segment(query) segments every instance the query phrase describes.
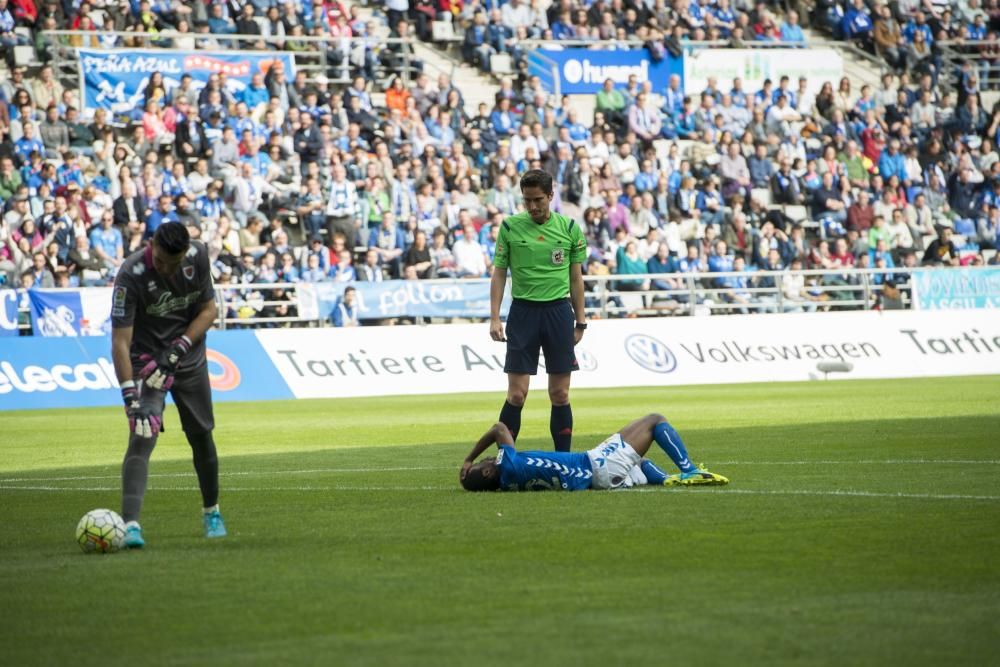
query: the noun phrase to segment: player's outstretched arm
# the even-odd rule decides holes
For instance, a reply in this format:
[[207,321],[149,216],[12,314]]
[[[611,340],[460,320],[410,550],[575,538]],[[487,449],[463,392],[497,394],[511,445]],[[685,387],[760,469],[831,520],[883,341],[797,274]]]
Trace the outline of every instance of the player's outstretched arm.
[[463,463],[462,469],[460,473],[460,478],[464,478],[466,471],[473,465],[477,458],[491,446],[498,443],[507,444],[512,444],[514,440],[512,435],[507,426],[500,422],[498,422],[491,427],[477,442]]

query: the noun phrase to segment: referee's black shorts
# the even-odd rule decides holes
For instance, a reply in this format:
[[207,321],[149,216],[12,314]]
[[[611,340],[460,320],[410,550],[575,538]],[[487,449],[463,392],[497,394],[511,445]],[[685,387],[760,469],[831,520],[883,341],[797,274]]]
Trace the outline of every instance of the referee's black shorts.
[[574,348],[575,315],[569,299],[544,302],[537,302],[514,299],[510,308],[506,325],[507,348],[504,372],[535,375],[538,368],[540,351],[544,352],[545,368],[548,374],[561,374],[579,370]]

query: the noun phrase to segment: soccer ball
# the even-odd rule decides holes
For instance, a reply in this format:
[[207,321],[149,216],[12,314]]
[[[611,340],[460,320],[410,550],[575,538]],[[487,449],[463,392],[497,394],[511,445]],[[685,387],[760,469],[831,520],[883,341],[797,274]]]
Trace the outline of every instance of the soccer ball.
[[120,515],[110,509],[96,509],[86,513],[80,520],[76,529],[76,539],[81,549],[86,553],[113,553],[121,548],[125,533],[125,524]]

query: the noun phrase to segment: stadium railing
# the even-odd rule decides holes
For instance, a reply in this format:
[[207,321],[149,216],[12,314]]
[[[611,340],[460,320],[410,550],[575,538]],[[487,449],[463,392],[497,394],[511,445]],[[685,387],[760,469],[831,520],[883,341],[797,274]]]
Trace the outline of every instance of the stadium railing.
[[[585,277],[587,315],[596,318],[744,313],[772,313],[801,311],[868,310],[878,307],[913,309],[912,276],[920,272],[950,270],[937,268],[877,268],[787,271],[669,273],[649,274],[617,274]],[[215,284],[220,315],[216,325],[219,329],[265,327],[329,327],[329,313],[320,313],[318,317],[303,317],[300,310],[314,311],[299,303],[298,283]],[[785,293],[786,282],[793,277],[801,278],[810,297],[790,298]],[[488,279],[466,280],[419,280],[422,286],[455,284],[487,286]],[[900,294],[893,303],[884,303],[880,297],[885,280],[892,280]],[[21,335],[31,335],[30,309],[23,303],[19,310]],[[734,277],[747,278],[748,286],[738,288],[721,286],[719,282]],[[295,310],[294,315],[279,315],[265,312],[285,306]],[[652,281],[677,282],[674,288],[658,289]],[[484,317],[474,314],[460,319],[479,321]],[[274,290],[282,290],[288,298],[275,298]],[[445,322],[449,320],[434,317],[432,321]]]
[[1000,89],[1000,43],[989,41],[949,40],[936,42],[942,61],[942,74],[947,78],[958,75],[965,64],[970,64],[973,70],[978,77],[980,90],[995,90]]

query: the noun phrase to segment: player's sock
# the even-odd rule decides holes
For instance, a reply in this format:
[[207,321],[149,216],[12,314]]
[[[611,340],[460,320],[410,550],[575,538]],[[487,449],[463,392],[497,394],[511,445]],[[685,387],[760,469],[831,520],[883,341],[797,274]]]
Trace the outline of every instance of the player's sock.
[[218,462],[215,444],[211,432],[193,434],[185,433],[192,449],[194,466],[196,470],[203,499],[203,507],[211,507],[217,505],[219,492],[218,469]]
[[698,468],[691,462],[686,449],[679,435],[673,427],[667,422],[662,422],[655,427],[653,431],[653,435],[656,442],[666,453],[682,472],[694,472]]
[[570,404],[560,406],[552,405],[550,419],[550,431],[556,451],[569,452],[571,448],[573,419],[572,410]]
[[138,521],[148,478],[148,462],[156,442],[156,438],[143,438],[131,433],[129,443],[123,463],[122,470],[122,517],[126,522]]
[[516,442],[521,424],[521,413],[524,406],[516,406],[505,400],[499,416],[499,421],[505,425],[511,433]]
[[220,505],[216,504],[215,505],[208,507],[203,507],[203,513],[206,514],[210,514],[214,512],[218,512],[219,510],[219,506]]
[[640,464],[640,468],[647,479],[649,485],[662,485],[668,477],[668,475],[651,461],[647,459],[643,459]]

